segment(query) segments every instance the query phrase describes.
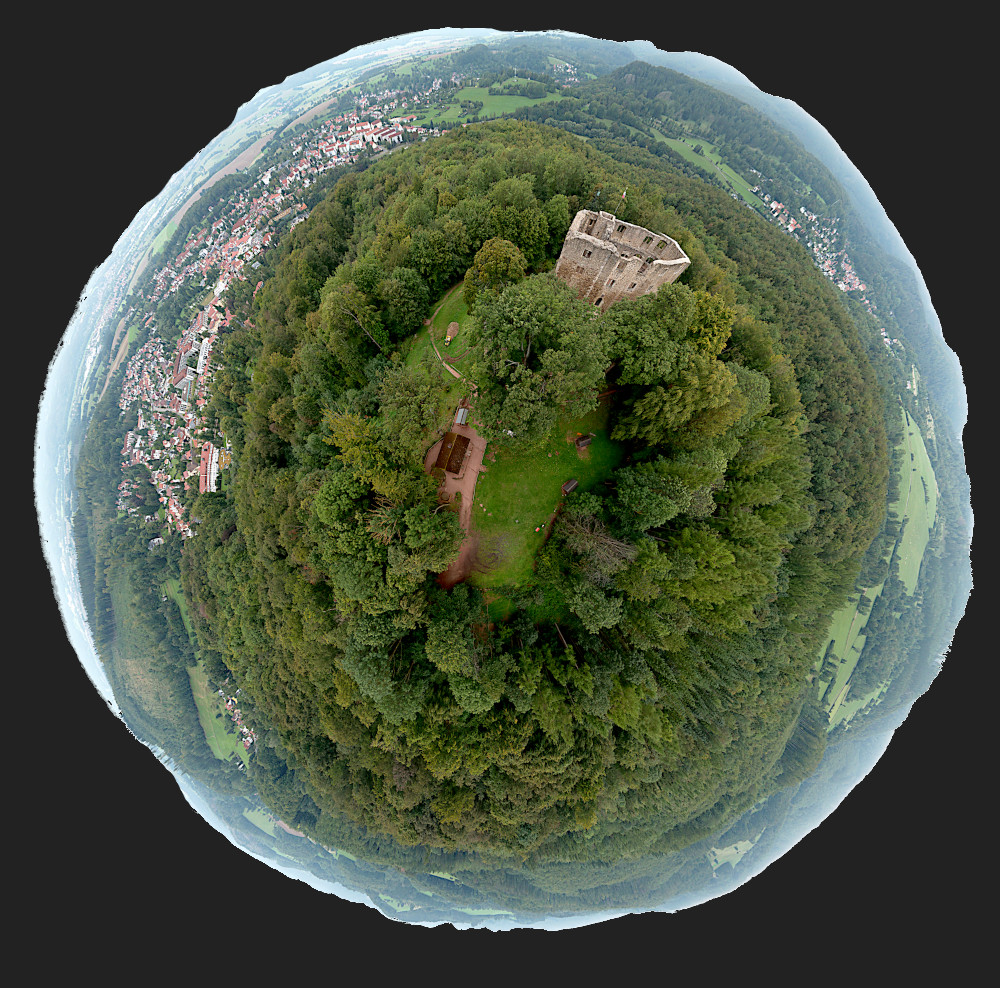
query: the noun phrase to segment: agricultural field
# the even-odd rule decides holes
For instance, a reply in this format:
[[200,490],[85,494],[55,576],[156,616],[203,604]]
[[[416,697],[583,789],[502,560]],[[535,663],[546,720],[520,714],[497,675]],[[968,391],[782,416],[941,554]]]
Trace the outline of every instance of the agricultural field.
[[[666,137],[654,128],[652,128],[652,135],[668,145],[686,160],[709,173],[717,172],[723,176],[734,190],[748,203],[761,213],[766,215],[766,209],[756,194],[752,192],[749,185],[745,179],[722,161],[714,145],[704,140],[692,138],[688,141]],[[698,153],[693,149],[699,145],[703,153]]]
[[268,813],[258,809],[249,810],[244,808],[241,813],[247,820],[259,829],[272,837],[276,835],[275,828]]
[[[472,116],[477,115],[481,118],[498,116],[524,106],[533,106],[539,103],[560,100],[563,96],[561,92],[549,93],[539,99],[533,99],[523,96],[510,94],[491,95],[486,87],[468,86],[448,93],[451,101],[446,104],[441,102],[428,108],[419,114],[413,123],[418,126],[427,124],[432,121],[439,127],[468,121]],[[471,101],[484,104],[474,113],[464,112],[461,105],[463,101]]]
[[[897,449],[901,453],[898,498],[888,506],[904,522],[903,531],[893,550],[899,565],[899,577],[910,595],[915,591],[920,567],[936,514],[937,488],[933,470],[919,429],[913,419],[903,410],[903,438]],[[840,657],[832,680],[820,679],[819,690],[824,692],[831,728],[871,702],[877,702],[885,690],[883,686],[863,696],[850,696],[850,679],[865,646],[866,637],[864,632],[871,606],[861,607],[860,592],[852,594],[847,605],[834,615],[829,631],[829,637],[817,660],[817,671],[821,668],[823,658],[829,650]],[[872,605],[885,587],[883,582],[865,589],[866,596]]]
[[748,840],[742,840],[723,848],[711,848],[708,853],[709,861],[714,870],[727,863],[735,866],[739,861],[754,845],[754,841]]
[[897,547],[900,578],[911,595],[915,590],[923,557],[935,519],[937,506],[937,487],[934,474],[920,430],[910,415],[904,411],[903,464],[900,482],[900,499],[895,506],[897,513],[906,520],[902,536]]

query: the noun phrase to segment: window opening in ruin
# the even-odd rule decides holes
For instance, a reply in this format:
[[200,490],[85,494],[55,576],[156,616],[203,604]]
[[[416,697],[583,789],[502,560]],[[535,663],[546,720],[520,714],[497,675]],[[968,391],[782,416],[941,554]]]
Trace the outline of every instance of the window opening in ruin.
[[603,297],[599,297],[594,303],[595,307],[596,306],[600,305],[603,301]]
[[617,228],[617,232],[620,233],[624,232],[625,228],[625,224],[619,224]]
[[611,278],[607,280],[606,285],[610,287],[611,286],[615,283],[615,278]]
[[636,284],[638,283],[634,282],[628,287],[630,291],[636,289]]
[[646,236],[643,241],[643,245],[647,245],[653,240],[652,236]]
[[662,251],[667,245],[666,241],[662,240],[661,239],[657,245],[657,250],[661,250]]
[[588,258],[592,255],[592,251],[590,250],[584,250],[583,253],[583,257]]

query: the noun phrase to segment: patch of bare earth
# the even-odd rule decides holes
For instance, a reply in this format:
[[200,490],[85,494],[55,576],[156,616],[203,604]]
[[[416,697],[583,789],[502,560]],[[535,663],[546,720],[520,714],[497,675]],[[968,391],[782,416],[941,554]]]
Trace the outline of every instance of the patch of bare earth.
[[445,571],[438,575],[437,582],[443,589],[449,589],[458,583],[466,580],[477,563],[479,539],[474,533],[469,533],[463,542],[458,557]]
[[507,537],[500,534],[496,534],[488,536],[477,535],[478,547],[477,555],[473,561],[473,571],[480,573],[484,573],[504,564],[508,559],[510,551],[510,545]]
[[[589,445],[582,447],[575,447],[577,455],[580,459],[585,460],[589,459]],[[575,446],[576,440],[583,434],[574,432],[567,431],[565,438],[567,443]]]

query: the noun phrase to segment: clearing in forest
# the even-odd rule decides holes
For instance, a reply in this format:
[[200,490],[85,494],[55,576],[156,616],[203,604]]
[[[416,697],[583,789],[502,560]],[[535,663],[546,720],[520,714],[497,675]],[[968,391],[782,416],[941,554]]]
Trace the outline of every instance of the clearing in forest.
[[[561,489],[565,481],[578,480],[577,491],[586,491],[608,479],[625,454],[624,447],[610,439],[608,433],[609,399],[603,399],[595,411],[577,419],[560,422],[541,446],[522,451],[489,449],[484,462],[485,471],[480,475],[472,507],[472,527],[481,540],[480,564],[469,577],[469,583],[482,588],[517,587],[531,579],[535,555],[550,532],[553,520],[563,500]],[[592,432],[594,436],[590,445],[583,450],[577,450],[575,442],[578,433],[586,435]]]

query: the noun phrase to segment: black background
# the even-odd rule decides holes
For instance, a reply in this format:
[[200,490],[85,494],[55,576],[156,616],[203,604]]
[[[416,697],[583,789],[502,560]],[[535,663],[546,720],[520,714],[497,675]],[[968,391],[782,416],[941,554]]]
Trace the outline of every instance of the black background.
[[30,433],[46,367],[84,284],[138,210],[261,88],[369,40],[433,26],[478,22],[505,29],[567,28],[596,37],[646,38],[664,50],[699,50],[734,65],[763,90],[794,100],[828,129],[869,182],[921,267],[947,338],[963,362],[971,408],[966,440],[979,526],[973,558],[977,587],[943,672],[913,710],[873,772],[823,825],[749,884],[727,896],[672,916],[646,914],[556,935],[522,931],[506,935],[404,926],[286,878],[234,848],[189,808],[172,778],[103,706],[65,639],[24,493],[18,512],[31,592],[7,590],[14,625],[31,627],[10,655],[26,678],[7,698],[8,849],[18,881],[19,927],[51,939],[35,963],[85,972],[113,965],[116,982],[167,973],[201,984],[225,978],[356,977],[348,961],[368,977],[486,978],[659,980],[808,979],[830,984],[858,976],[864,985],[907,970],[946,967],[960,984],[982,946],[977,891],[993,891],[992,810],[985,727],[995,706],[985,680],[996,646],[986,635],[993,585],[986,571],[991,443],[986,405],[996,329],[996,293],[987,238],[993,182],[970,41],[921,24],[903,46],[883,25],[860,21],[820,25],[798,16],[723,15],[639,20],[632,14],[517,19],[435,9],[421,16],[378,11],[365,24],[332,8],[285,5],[260,13],[212,4],[111,17],[68,15],[54,36],[39,13],[10,40],[29,53],[12,85],[6,240],[17,248],[7,289],[24,313],[7,331],[26,355],[8,381],[28,396],[20,432]]

